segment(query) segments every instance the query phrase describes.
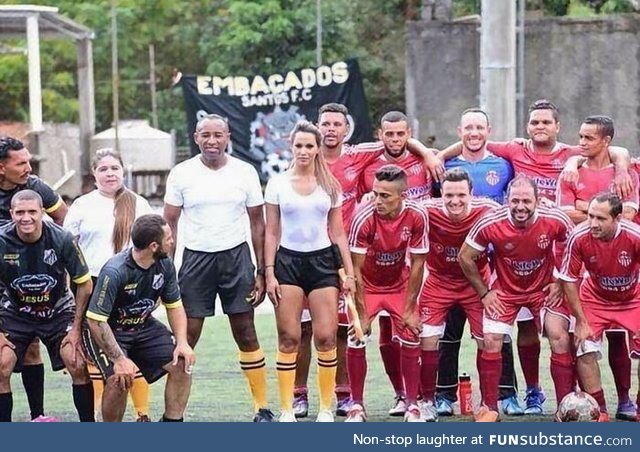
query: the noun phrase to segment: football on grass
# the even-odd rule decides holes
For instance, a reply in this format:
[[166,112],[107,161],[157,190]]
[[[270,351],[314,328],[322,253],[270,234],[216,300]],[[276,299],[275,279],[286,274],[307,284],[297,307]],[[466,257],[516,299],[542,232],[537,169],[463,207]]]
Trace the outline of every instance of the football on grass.
[[555,417],[558,422],[597,422],[600,414],[599,406],[595,399],[585,392],[572,392],[565,396],[560,403]]

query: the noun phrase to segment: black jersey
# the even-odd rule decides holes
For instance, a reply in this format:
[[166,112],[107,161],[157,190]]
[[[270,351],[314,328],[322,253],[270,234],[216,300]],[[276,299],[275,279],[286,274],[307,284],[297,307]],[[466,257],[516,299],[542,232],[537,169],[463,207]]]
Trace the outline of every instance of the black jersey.
[[22,190],[29,189],[34,191],[42,197],[43,205],[45,212],[50,213],[54,211],[61,205],[62,201],[61,197],[47,184],[38,177],[30,174],[25,185],[19,185],[12,189],[7,191],[0,189],[0,225],[5,224],[11,220],[10,212],[11,202],[13,195]]
[[74,307],[75,303],[67,282],[67,272],[75,283],[80,284],[90,280],[89,271],[81,251],[71,233],[50,222],[43,222],[41,238],[34,243],[25,243],[18,237],[15,224],[10,223],[0,228],[0,279],[3,285],[2,303],[5,308],[26,316],[39,319],[50,319],[55,313]]
[[159,297],[168,309],[182,306],[174,265],[171,259],[167,257],[155,262],[152,266],[147,269],[142,268],[134,261],[131,248],[119,253],[109,259],[100,272],[88,308],[87,317],[94,320],[107,321],[113,330],[122,331],[135,330],[143,325],[156,307],[156,303]]

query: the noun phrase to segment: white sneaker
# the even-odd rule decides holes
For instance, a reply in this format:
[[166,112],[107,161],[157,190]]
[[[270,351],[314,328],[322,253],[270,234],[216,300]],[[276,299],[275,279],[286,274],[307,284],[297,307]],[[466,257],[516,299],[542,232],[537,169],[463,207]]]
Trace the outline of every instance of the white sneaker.
[[391,416],[403,416],[407,410],[407,406],[406,402],[404,398],[400,396],[396,396],[394,403],[394,406],[389,410],[388,414]]
[[353,404],[350,409],[344,422],[366,422],[367,420],[365,412],[363,407],[359,404]]
[[331,410],[321,410],[320,412],[319,410],[316,420],[316,422],[334,422],[334,416]]
[[408,406],[404,416],[404,422],[424,422],[420,408],[416,404],[412,404]]
[[278,422],[297,422],[297,420],[293,411],[282,411],[279,417],[278,418]]
[[422,420],[425,422],[438,422],[438,413],[436,408],[432,401],[419,401],[419,408],[420,406]]

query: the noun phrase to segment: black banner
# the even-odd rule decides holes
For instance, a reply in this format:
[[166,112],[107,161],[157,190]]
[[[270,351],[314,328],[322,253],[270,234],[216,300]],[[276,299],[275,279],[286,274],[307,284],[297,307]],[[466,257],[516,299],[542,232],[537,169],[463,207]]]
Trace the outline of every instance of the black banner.
[[[228,118],[232,136],[231,154],[254,164],[263,180],[287,168],[291,155],[288,139],[290,132],[297,121],[304,119],[316,122],[319,108],[326,103],[335,102],[344,104],[349,109],[350,135],[347,141],[353,143],[372,140],[372,129],[369,119],[368,110],[357,60],[352,59],[331,64],[266,75],[224,77],[185,75],[180,80],[184,95],[189,132],[192,133],[199,118],[206,114],[218,114]],[[193,156],[200,152],[192,139],[191,148]]]

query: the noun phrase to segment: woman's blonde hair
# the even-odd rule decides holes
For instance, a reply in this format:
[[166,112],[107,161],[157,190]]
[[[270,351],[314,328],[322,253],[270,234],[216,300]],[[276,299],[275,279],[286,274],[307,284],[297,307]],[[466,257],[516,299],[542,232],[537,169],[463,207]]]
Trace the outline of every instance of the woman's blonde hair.
[[[303,120],[297,123],[291,133],[290,138],[292,146],[295,139],[296,134],[301,133],[308,133],[314,135],[319,149],[314,162],[315,172],[315,176],[319,185],[331,198],[332,204],[336,204],[341,194],[341,187],[338,181],[332,174],[329,169],[321,149],[322,139],[322,135],[318,128],[309,121]],[[295,156],[291,166],[295,168]]]
[[[128,244],[130,240],[132,226],[135,220],[136,206],[136,197],[135,193],[123,184],[115,194],[114,201],[114,213],[115,221],[112,236],[112,245],[114,253],[118,253],[124,249]],[[92,170],[95,171],[102,159],[106,157],[111,157],[119,161],[120,165],[124,168],[123,160],[120,153],[113,149],[109,148],[104,148],[96,151],[91,163]]]

